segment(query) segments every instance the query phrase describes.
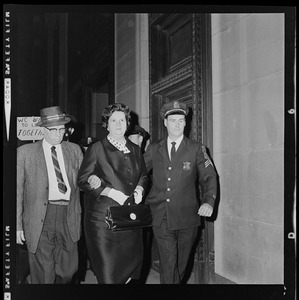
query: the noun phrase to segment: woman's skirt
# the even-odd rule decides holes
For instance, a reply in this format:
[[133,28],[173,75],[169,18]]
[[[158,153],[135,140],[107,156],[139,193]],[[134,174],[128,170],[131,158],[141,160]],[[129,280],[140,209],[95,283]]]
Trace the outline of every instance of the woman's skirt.
[[92,270],[94,272],[99,284],[122,284],[126,282],[128,278],[137,279],[139,278],[143,260],[143,233],[142,229],[137,229],[121,231],[114,231],[108,230],[105,221],[105,213],[85,210],[84,223],[85,239]]

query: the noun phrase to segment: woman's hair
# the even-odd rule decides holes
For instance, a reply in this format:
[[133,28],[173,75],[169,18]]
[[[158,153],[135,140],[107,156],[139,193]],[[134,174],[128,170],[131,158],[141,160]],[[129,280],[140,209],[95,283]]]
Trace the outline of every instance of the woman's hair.
[[126,120],[127,126],[127,128],[129,128],[131,119],[130,111],[129,107],[124,104],[120,103],[115,103],[106,107],[103,111],[101,116],[102,122],[102,127],[105,129],[107,129],[108,125],[108,121],[111,116],[115,111],[119,111],[124,112]]

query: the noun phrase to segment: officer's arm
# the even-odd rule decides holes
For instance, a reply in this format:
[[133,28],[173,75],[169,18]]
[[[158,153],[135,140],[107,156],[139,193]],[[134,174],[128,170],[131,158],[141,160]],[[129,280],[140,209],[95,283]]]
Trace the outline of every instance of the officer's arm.
[[196,160],[197,158],[197,165],[199,178],[199,182],[201,186],[202,192],[202,202],[208,204],[213,208],[214,206],[217,193],[217,174],[214,167],[212,162],[206,151],[206,147],[202,145],[198,150]]

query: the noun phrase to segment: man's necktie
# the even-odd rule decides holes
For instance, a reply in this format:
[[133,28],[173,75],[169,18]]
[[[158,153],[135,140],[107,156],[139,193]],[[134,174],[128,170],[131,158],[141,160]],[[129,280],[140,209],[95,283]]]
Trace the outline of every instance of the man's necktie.
[[62,174],[60,169],[58,160],[57,155],[55,148],[55,146],[52,146],[51,149],[52,155],[52,159],[55,171],[58,184],[58,188],[60,192],[65,193],[66,193],[67,189],[67,188],[63,180]]
[[171,160],[173,160],[176,153],[176,147],[175,149],[176,142],[172,142],[171,145],[172,143],[171,154]]

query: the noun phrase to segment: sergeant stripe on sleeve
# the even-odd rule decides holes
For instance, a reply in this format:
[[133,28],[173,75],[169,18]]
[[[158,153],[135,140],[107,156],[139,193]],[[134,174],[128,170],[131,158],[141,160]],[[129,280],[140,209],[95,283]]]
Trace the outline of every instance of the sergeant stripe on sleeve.
[[211,161],[210,160],[206,160],[208,161],[205,161],[205,168],[206,168],[210,165],[212,165],[213,166]]
[[206,158],[205,164],[205,168],[206,168],[210,165],[214,166],[213,165],[213,164],[210,159],[206,151],[206,147],[202,145],[202,151],[204,155],[205,160]]

